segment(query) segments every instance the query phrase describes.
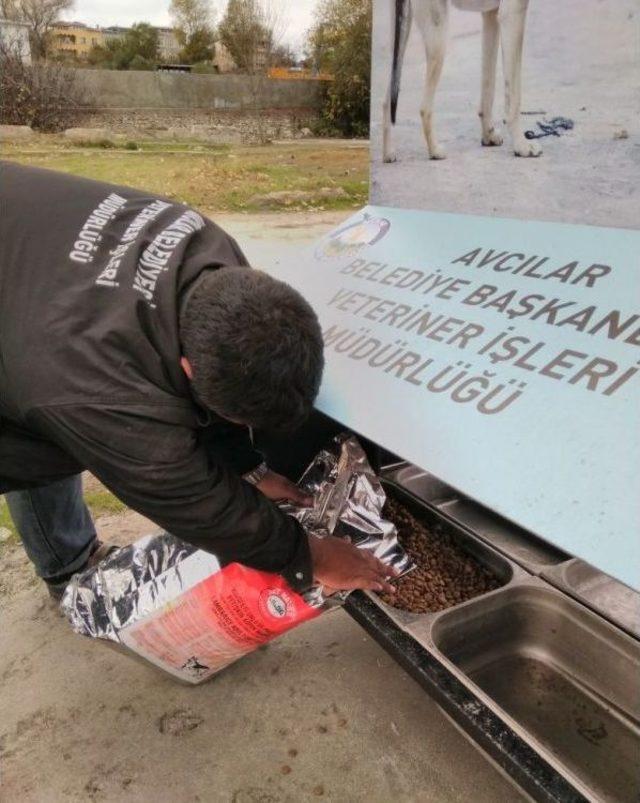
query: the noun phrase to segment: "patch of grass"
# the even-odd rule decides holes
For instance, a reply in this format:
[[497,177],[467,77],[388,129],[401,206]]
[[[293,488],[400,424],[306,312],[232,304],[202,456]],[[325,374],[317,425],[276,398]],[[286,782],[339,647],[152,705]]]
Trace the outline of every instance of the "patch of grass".
[[106,489],[86,490],[84,494],[84,499],[93,517],[97,518],[104,515],[115,515],[123,512],[127,509],[126,505],[118,499]]
[[[11,541],[15,541],[20,540],[10,515],[5,497],[0,495],[0,528],[7,528],[11,533],[11,537],[7,543]],[[0,548],[4,545],[0,542]]]
[[[231,145],[209,143],[196,140],[191,141],[187,140],[180,141],[168,140],[148,141],[136,141],[138,151],[146,153],[154,153],[166,155],[177,153],[192,154],[197,154],[213,152],[226,152],[231,149]],[[128,150],[129,143],[125,143],[121,147]]]
[[77,146],[83,148],[91,148],[110,149],[114,149],[118,146],[112,140],[106,139],[95,141],[92,140],[88,141],[80,141],[76,143]]
[[[3,157],[27,164],[54,169],[94,179],[131,186],[206,210],[219,211],[257,211],[261,206],[252,202],[254,196],[279,191],[304,190],[308,195],[304,203],[286,207],[290,209],[351,209],[366,204],[368,195],[368,147],[319,143],[259,146],[223,146],[189,142],[137,142],[138,150],[126,149],[126,143],[112,149],[94,148],[90,150],[71,147],[56,137],[39,138],[37,143],[4,147]],[[313,194],[325,187],[340,187],[345,191],[340,197],[328,199]]]

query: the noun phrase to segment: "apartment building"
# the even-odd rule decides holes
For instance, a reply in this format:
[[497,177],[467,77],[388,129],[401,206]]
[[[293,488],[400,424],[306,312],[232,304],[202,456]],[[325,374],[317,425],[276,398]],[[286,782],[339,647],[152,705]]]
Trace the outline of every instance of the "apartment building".
[[59,22],[51,28],[49,51],[49,56],[62,58],[66,60],[85,61],[92,47],[105,44],[105,34],[100,28],[93,28],[81,22]]

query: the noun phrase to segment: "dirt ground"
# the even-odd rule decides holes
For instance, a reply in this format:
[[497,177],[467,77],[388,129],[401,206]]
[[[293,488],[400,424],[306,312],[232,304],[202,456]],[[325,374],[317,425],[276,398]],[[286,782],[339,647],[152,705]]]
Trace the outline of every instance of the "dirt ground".
[[[394,138],[398,162],[383,165],[381,111],[387,86],[391,53],[390,17],[387,0],[376,0],[374,18],[374,60],[372,77],[371,198],[373,203],[409,208],[609,226],[636,228],[640,217],[640,146],[638,122],[638,88],[637,47],[640,19],[636,0],[606,3],[601,0],[563,0],[559,3],[531,2],[528,10],[523,68],[522,117],[525,129],[537,129],[537,121],[562,116],[574,121],[573,131],[539,140],[544,152],[540,158],[515,158],[507,136],[502,147],[481,147],[478,115],[481,72],[481,14],[450,10],[450,38],[434,108],[435,129],[448,157],[442,161],[429,161],[418,114],[425,78],[424,50],[414,25],[406,51]],[[495,121],[502,121],[504,85],[499,62],[496,89]]]
[[[416,803],[458,801],[491,803],[522,800],[521,794],[464,738],[419,687],[341,610],[292,631],[228,669],[200,687],[185,687],[152,667],[73,633],[50,603],[16,539],[10,538],[0,545],[0,800],[4,803],[77,803],[88,801],[155,803],[297,803],[322,799],[338,803]],[[252,262],[266,266],[290,248],[299,248],[342,220],[346,213],[213,216],[240,241]],[[132,510],[95,519],[101,538],[123,545],[156,528]],[[84,493],[104,510],[106,503],[97,485],[90,482]]]
[[[46,803],[93,801],[269,803],[327,800],[339,802],[436,801],[517,801],[521,795],[463,738],[419,687],[342,611],[299,628],[253,654],[201,687],[186,687],[150,667],[73,633],[50,603],[19,545],[13,542],[0,553],[4,583],[0,592],[0,683],[0,799],[8,803]],[[122,545],[155,529],[151,523],[130,511],[97,519],[100,537]]]

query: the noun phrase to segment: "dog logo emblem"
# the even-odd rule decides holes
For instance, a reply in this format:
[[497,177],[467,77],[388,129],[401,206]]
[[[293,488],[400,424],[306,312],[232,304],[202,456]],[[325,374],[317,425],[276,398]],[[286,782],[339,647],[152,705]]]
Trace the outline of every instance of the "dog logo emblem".
[[366,212],[362,218],[339,229],[328,236],[317,248],[315,254],[319,258],[351,257],[363,247],[375,244],[385,236],[390,228],[390,221],[385,218],[370,215]]

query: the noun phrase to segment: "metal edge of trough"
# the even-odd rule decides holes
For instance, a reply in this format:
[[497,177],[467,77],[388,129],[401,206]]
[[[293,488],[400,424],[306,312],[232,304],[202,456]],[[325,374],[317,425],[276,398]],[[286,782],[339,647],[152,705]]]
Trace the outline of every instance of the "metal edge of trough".
[[521,737],[456,677],[450,669],[433,654],[400,628],[385,612],[362,592],[352,592],[345,604],[346,612],[374,638],[409,675],[426,691],[454,722],[510,776],[516,784],[538,802],[588,803],[588,799]]
[[[384,482],[408,495],[447,522],[485,544],[528,575],[539,577],[561,592],[566,594],[635,639],[640,641],[640,624],[636,622],[640,603],[640,592],[631,589],[638,599],[634,609],[622,616],[598,603],[568,580],[567,573],[574,564],[582,563],[618,589],[617,594],[623,593],[627,586],[580,559],[568,554],[561,558],[562,550],[514,524],[460,494],[447,500],[426,499],[402,483],[401,472],[413,469],[431,478],[438,484],[445,485],[434,476],[406,462],[401,462],[396,465],[385,467],[381,477]],[[461,517],[452,511],[459,505],[467,505],[478,510],[478,515],[508,533],[508,529],[513,529],[518,537],[529,536],[533,542],[542,542],[542,548],[547,547],[550,553],[558,552],[558,559],[547,563],[524,557],[508,543],[509,536],[500,543],[486,531],[474,529],[468,517]],[[452,494],[458,493],[451,487]]]

